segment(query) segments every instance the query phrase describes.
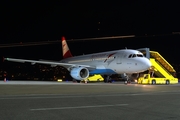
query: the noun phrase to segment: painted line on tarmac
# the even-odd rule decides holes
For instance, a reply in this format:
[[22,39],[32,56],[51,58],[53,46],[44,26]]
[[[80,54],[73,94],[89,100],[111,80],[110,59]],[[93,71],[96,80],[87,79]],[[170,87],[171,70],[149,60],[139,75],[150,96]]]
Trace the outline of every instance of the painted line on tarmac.
[[66,107],[52,108],[42,108],[30,109],[30,111],[36,111],[49,110],[60,110],[73,109],[79,109],[86,108],[84,109],[89,108],[94,108],[107,107],[113,107],[122,106],[126,106],[129,104],[115,104],[113,105],[101,105],[87,106],[80,106]]

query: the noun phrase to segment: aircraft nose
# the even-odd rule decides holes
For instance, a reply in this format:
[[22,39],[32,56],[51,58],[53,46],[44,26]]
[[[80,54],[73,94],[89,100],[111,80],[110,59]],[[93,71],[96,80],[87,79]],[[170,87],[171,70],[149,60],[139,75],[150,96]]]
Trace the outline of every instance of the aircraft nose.
[[144,65],[145,69],[149,69],[152,65],[149,59],[145,59],[141,62],[143,62],[143,67]]

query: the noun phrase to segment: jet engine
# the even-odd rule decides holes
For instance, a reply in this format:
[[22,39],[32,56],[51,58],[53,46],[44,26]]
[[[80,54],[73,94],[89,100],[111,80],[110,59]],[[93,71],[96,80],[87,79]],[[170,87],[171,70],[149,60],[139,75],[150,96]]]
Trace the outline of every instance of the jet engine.
[[70,72],[71,77],[72,77],[77,80],[83,80],[89,77],[89,70],[87,68],[83,67],[75,67],[77,68],[73,68]]

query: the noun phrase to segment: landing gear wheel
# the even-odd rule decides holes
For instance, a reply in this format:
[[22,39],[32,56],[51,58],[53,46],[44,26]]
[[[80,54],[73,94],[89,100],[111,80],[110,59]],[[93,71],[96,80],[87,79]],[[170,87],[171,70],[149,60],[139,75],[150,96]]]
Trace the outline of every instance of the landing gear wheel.
[[131,81],[130,80],[126,81],[129,83],[127,84],[131,84]]
[[128,85],[126,84],[131,84],[131,81],[130,80],[126,80],[125,79],[124,84]]
[[124,85],[125,83],[127,86],[128,81],[124,81]]
[[104,76],[104,81],[105,83],[109,83],[110,82],[111,84],[111,80],[110,76]]

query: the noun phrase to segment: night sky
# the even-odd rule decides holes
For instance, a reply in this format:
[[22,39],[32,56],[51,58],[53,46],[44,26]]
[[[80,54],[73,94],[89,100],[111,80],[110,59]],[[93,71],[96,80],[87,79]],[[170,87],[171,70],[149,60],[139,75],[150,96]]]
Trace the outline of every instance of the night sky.
[[[1,40],[0,42],[1,46],[4,44],[33,42],[50,41],[59,40],[63,35],[68,39],[66,40],[99,37],[103,37],[127,35],[136,35],[136,38],[112,39],[105,40],[81,41],[74,41],[68,42],[70,50],[72,51],[73,55],[77,55],[120,49],[127,47],[128,48],[136,49],[145,47],[149,47],[151,50],[158,51],[167,61],[180,64],[179,63],[180,54],[178,53],[180,50],[179,44],[180,34],[172,34],[172,32],[180,32],[180,13],[179,2],[166,1],[138,0],[136,1],[124,0],[113,2],[114,1],[91,2],[84,1],[78,2],[55,2],[53,1],[49,2],[45,1],[41,2],[34,2],[30,1],[21,2],[13,1],[2,2],[1,20]],[[1,48],[1,56],[17,58],[36,59],[49,59],[58,60],[62,58],[61,43],[56,43],[56,44],[36,46],[20,47]],[[24,54],[25,51],[28,54]]]

